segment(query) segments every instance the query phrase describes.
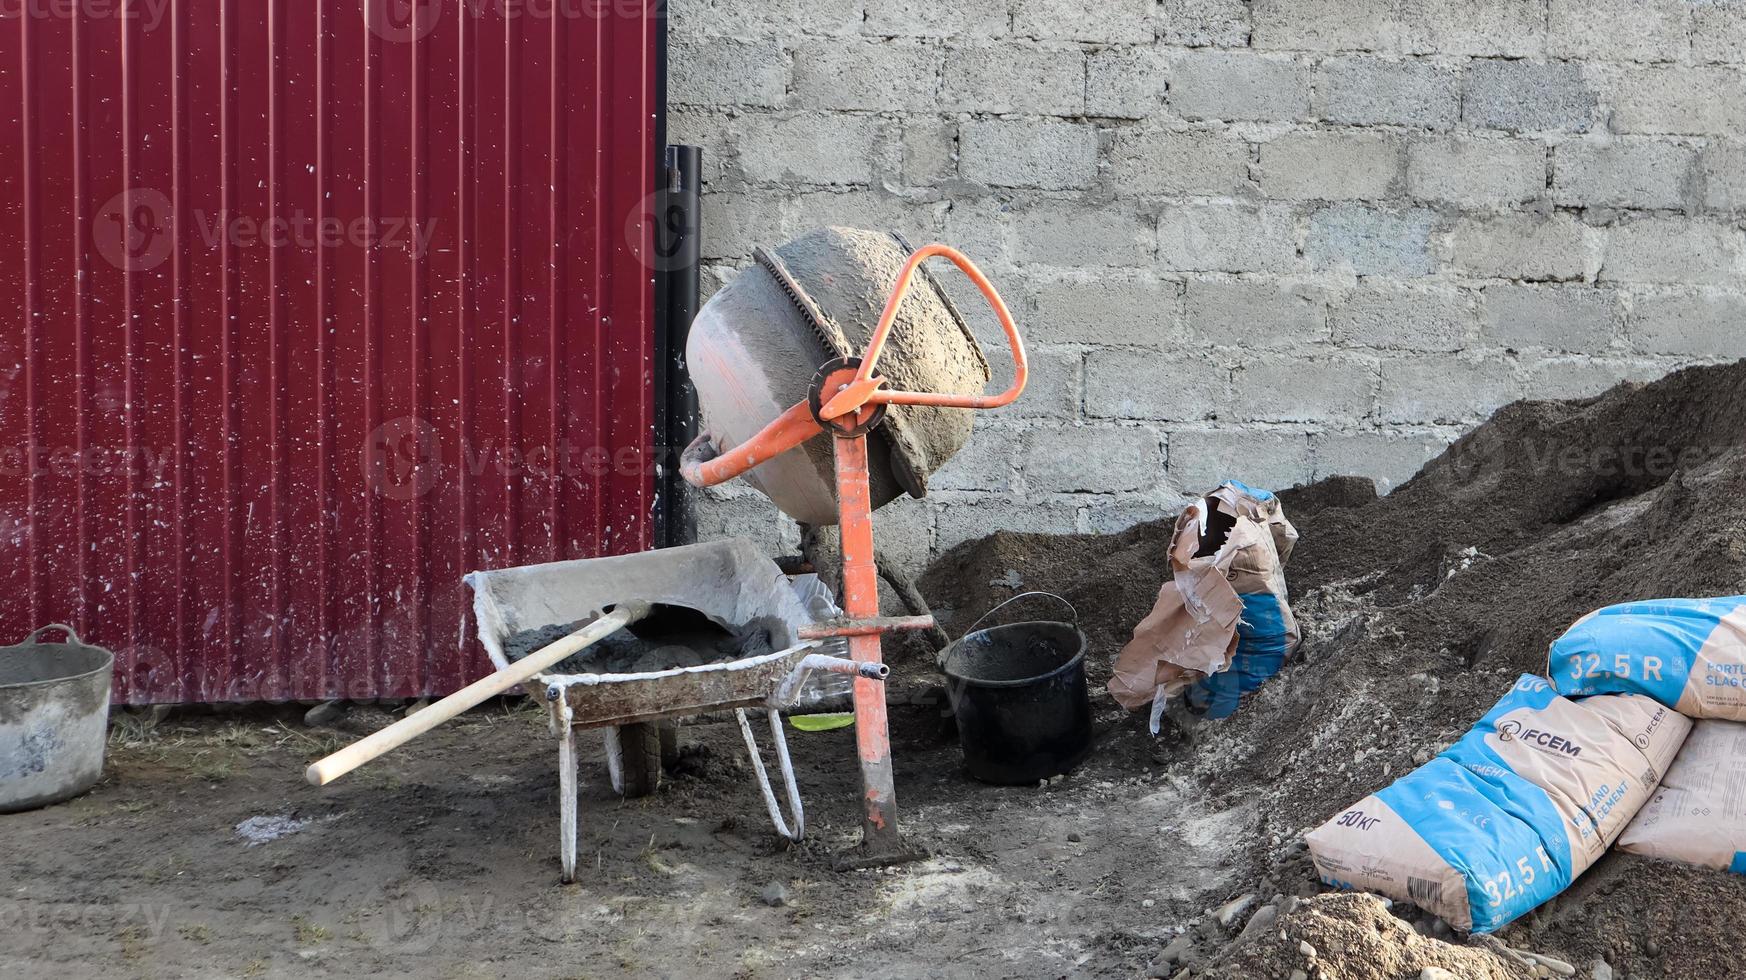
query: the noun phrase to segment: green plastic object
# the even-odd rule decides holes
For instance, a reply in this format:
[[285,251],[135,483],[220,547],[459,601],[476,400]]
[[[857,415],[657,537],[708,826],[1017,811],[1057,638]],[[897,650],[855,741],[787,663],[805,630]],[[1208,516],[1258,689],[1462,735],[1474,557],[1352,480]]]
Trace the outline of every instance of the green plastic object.
[[852,726],[856,719],[852,712],[818,714],[789,716],[789,723],[796,730],[806,732],[822,732],[836,730]]

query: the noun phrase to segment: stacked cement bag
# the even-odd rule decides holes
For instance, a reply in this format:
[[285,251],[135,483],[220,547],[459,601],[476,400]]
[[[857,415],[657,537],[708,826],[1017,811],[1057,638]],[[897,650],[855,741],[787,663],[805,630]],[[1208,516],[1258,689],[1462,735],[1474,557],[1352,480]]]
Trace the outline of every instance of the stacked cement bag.
[[1549,676],[1559,692],[1569,696],[1626,693],[1644,694],[1690,717],[1746,721],[1746,596],[1710,599],[1671,599],[1629,603],[1599,610],[1578,621],[1549,651]]
[[1727,721],[1698,721],[1658,789],[1617,842],[1621,850],[1746,875],[1746,724]]
[[1690,721],[1649,699],[1630,695],[1589,698],[1580,703],[1557,695],[1544,679],[1526,675],[1465,737],[1431,762],[1355,805],[1309,835],[1308,844],[1319,875],[1333,885],[1371,891],[1417,904],[1461,930],[1490,933],[1560,892],[1602,855],[1652,793],[1662,774],[1655,761],[1671,759],[1689,731]]

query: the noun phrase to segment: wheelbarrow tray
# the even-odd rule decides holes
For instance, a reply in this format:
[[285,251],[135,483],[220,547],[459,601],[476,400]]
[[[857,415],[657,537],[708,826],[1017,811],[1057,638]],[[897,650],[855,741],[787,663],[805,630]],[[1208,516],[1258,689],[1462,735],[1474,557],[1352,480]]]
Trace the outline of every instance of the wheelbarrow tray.
[[689,607],[729,630],[760,619],[772,624],[772,644],[782,649],[754,657],[647,673],[541,673],[523,686],[530,696],[552,701],[561,695],[570,705],[575,727],[592,728],[683,716],[764,703],[796,663],[816,644],[799,640],[799,630],[813,619],[781,570],[743,537],[621,556],[568,561],[472,573],[464,579],[473,590],[478,637],[498,669],[509,666],[505,641],[523,630],[590,619],[619,604],[632,600]]

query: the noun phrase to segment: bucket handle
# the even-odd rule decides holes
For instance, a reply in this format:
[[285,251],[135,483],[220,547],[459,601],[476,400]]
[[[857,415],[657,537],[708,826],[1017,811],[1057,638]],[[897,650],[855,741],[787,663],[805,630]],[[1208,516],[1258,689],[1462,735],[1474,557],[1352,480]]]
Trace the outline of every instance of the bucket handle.
[[43,634],[56,629],[63,631],[72,644],[79,645],[84,645],[82,640],[72,626],[60,623],[52,623],[43,626],[33,631],[22,640],[13,646],[20,647],[34,645],[49,645],[47,644],[39,644],[39,639]]
[[1011,603],[1030,597],[1039,596],[1051,598],[1066,606],[1071,613],[1075,627],[1079,626],[1079,619],[1076,608],[1062,596],[1050,592],[1037,590],[1017,594],[998,604],[987,611],[965,631],[965,635],[973,633],[992,615]]

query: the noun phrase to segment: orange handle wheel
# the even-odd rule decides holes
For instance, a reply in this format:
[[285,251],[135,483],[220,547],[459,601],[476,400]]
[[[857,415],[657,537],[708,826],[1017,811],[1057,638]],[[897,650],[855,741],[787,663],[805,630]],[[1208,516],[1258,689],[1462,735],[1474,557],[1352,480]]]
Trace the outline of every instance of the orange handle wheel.
[[[817,416],[829,420],[853,414],[870,405],[898,404],[977,409],[1000,408],[1018,399],[1028,382],[1028,361],[1021,336],[1007,306],[986,276],[962,252],[937,242],[921,248],[909,257],[900,273],[873,334],[856,376],[821,406]],[[970,278],[993,308],[1008,340],[1015,366],[1014,380],[1007,390],[995,395],[897,391],[880,388],[886,381],[873,373],[901,305],[921,264],[934,256],[947,258]],[[706,436],[701,436],[681,455],[681,476],[691,485],[703,487],[727,482],[823,432],[808,403],[803,401],[784,412],[744,443],[715,456]]]
[[[1008,308],[995,287],[969,258],[950,246],[934,243],[923,247],[910,256],[900,273],[869,343],[856,379],[824,405],[820,413],[826,419],[836,418],[869,404],[902,404],[975,409],[993,409],[1009,405],[1021,395],[1028,381],[1028,362],[1022,338]],[[1008,340],[1015,366],[1014,380],[1007,390],[995,395],[896,391],[879,388],[884,380],[874,376],[875,367],[894,324],[900,305],[910,290],[915,273],[924,262],[933,257],[944,257],[958,267],[977,287],[995,313]]]

